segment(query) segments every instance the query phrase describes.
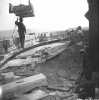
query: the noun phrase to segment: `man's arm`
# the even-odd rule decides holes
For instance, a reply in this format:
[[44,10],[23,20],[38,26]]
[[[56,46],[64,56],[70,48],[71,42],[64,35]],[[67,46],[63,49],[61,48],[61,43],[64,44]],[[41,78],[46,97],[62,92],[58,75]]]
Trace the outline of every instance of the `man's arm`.
[[15,21],[15,25],[18,25],[20,23],[17,21]]
[[16,21],[15,20],[15,25],[18,25],[19,24],[18,19],[18,17]]

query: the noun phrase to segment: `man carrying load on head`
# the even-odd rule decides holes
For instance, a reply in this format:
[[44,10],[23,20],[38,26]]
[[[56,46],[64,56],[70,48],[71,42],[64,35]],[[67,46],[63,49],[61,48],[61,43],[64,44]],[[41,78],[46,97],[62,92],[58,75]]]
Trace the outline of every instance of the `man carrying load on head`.
[[24,44],[25,38],[26,28],[24,24],[23,23],[23,18],[21,17],[20,17],[18,22],[18,18],[16,22],[15,20],[15,23],[18,27],[19,38],[20,40],[21,48],[24,48]]

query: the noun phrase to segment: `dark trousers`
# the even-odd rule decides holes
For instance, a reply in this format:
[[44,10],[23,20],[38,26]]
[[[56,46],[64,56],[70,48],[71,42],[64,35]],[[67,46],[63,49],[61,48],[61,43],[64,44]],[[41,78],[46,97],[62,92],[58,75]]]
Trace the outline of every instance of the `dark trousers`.
[[25,36],[25,34],[21,34],[20,32],[19,36],[21,47],[22,48],[24,48]]

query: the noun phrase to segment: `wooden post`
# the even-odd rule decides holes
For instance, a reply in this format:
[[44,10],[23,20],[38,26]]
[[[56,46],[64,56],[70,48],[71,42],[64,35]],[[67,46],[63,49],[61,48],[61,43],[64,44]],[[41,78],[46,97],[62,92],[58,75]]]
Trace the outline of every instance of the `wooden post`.
[[[87,79],[88,80],[92,80],[92,73],[96,71],[99,71],[99,9],[98,11],[99,5],[99,0],[87,0],[89,5],[89,10],[86,15],[86,16],[89,21],[89,47],[88,51],[89,65],[87,76],[88,76]],[[95,95],[95,91],[94,87],[90,87],[88,91],[90,96],[94,97]]]

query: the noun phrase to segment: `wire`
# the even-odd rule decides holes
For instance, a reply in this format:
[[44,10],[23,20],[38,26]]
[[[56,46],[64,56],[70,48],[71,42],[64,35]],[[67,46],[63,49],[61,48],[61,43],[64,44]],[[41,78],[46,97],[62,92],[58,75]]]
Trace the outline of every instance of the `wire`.
[[[16,25],[15,24],[12,34],[12,38],[15,32],[16,26]],[[13,20],[13,22],[15,18],[14,16]],[[18,17],[17,18],[18,20]]]
[[16,28],[16,24],[13,30],[12,36],[13,44],[15,44],[14,37],[15,30]]

